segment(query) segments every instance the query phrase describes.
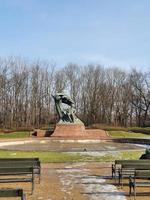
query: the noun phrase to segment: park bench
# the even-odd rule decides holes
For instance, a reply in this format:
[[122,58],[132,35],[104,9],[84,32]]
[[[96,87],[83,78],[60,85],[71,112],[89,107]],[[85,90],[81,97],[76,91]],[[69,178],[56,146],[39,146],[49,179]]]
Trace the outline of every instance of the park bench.
[[33,193],[34,187],[34,176],[33,167],[19,167],[21,168],[15,167],[0,167],[0,174],[1,178],[0,179],[0,183],[7,183],[24,182],[30,182],[32,184],[31,187],[31,192],[32,190],[31,194]]
[[0,161],[15,161],[13,160],[18,161],[34,161],[32,160],[40,161],[38,157],[35,157],[31,158],[0,158]]
[[[134,199],[136,199],[136,187],[150,187],[150,180],[149,182],[150,174],[150,170],[135,170],[134,175],[129,177],[129,193],[130,197],[132,193],[132,188],[133,190]],[[145,180],[143,183],[143,179],[144,180],[147,179],[145,183]]]
[[122,164],[130,164],[134,163],[138,165],[140,163],[149,163],[150,165],[150,160],[144,159],[146,160],[115,160],[115,162],[116,163],[112,164],[112,178],[115,178],[116,181],[117,172],[120,170]]
[[0,167],[25,167],[25,166],[28,167],[33,167],[34,171],[34,174],[38,175],[39,179],[39,183],[40,182],[41,176],[41,164],[39,160],[39,158],[9,158],[11,159],[7,158],[0,158]]
[[23,191],[23,189],[19,189],[5,188],[1,188],[0,191],[0,198],[3,197],[20,197],[21,200],[26,200],[26,197]]
[[126,178],[130,178],[128,177],[134,175],[136,169],[137,170],[150,170],[150,164],[148,163],[137,163],[139,164],[135,163],[131,163],[129,164],[122,164],[122,165],[119,171],[118,170],[119,175],[119,179],[118,184],[122,186],[123,188],[123,179]]

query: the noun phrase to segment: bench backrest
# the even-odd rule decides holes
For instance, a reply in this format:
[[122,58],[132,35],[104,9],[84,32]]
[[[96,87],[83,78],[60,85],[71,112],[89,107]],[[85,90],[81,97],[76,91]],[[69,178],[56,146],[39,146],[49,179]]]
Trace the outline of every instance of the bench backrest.
[[3,161],[39,161],[39,158],[37,157],[35,158],[0,158],[0,162]]
[[12,175],[27,174],[32,174],[33,176],[33,167],[0,167],[0,175]]
[[126,164],[131,163],[138,163],[136,164],[143,163],[149,163],[150,165],[150,160],[146,159],[145,160],[141,159],[142,160],[115,160],[115,164],[117,165],[118,164],[123,165],[121,164],[125,164],[128,163]]
[[146,169],[150,169],[150,164],[147,163],[141,164],[142,163],[138,164],[132,163],[134,164],[129,163],[131,164],[123,164],[122,166],[122,170],[125,169],[142,169],[140,170],[144,169],[142,170]]
[[135,178],[150,178],[150,170],[136,170],[135,173]]
[[40,161],[32,160],[34,161],[13,161],[15,160],[9,161],[10,160],[6,161],[8,160],[4,161],[0,161],[0,167],[16,167],[14,166],[18,167],[22,167],[26,166],[30,167],[34,166],[32,167],[40,167]]

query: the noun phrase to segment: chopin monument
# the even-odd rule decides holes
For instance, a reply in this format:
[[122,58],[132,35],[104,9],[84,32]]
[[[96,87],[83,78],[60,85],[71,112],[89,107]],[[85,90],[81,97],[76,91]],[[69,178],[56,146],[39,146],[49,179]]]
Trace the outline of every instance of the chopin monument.
[[76,115],[75,103],[74,102],[71,98],[66,95],[61,93],[57,93],[57,94],[53,96],[55,103],[56,110],[58,115],[58,121],[55,128],[54,132],[52,135],[52,136],[63,137],[78,137],[83,136],[86,134],[85,127],[83,123]]
[[[53,97],[55,104],[56,109],[58,117],[58,121],[56,124],[54,132],[52,134],[48,135],[47,136],[59,138],[63,139],[70,139],[68,138],[75,139],[99,139],[103,138],[103,139],[107,138],[106,132],[98,129],[89,129],[85,130],[85,128],[84,124],[76,115],[75,103],[74,102],[70,97],[62,93],[58,93],[54,95],[53,96]],[[39,130],[35,130],[36,136],[39,137],[45,137],[47,133],[46,134],[45,130],[37,129]]]

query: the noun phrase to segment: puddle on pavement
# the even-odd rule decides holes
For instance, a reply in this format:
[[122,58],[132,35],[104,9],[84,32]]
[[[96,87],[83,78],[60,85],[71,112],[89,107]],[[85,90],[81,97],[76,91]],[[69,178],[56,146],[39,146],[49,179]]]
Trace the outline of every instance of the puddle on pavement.
[[[57,171],[61,184],[62,185],[61,190],[69,195],[70,193],[71,195],[71,191],[75,185],[78,185],[78,187],[82,187],[83,188],[83,192],[80,194],[86,196],[88,199],[93,200],[100,200],[98,199],[105,200],[126,200],[126,199],[123,193],[119,192],[115,186],[110,184],[107,184],[105,179],[104,178],[100,178],[100,176],[94,176],[90,175],[90,173],[89,169],[83,168],[84,163],[81,164],[82,169],[80,169],[80,164],[76,165],[69,165],[64,168],[66,169],[58,169]],[[78,167],[76,170],[75,167]]]

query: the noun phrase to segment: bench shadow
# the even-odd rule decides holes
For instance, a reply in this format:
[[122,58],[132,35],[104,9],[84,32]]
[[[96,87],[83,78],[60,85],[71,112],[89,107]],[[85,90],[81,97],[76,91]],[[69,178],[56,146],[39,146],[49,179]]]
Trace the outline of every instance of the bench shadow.
[[94,184],[97,185],[95,184],[102,185],[108,185],[108,183],[104,182],[99,183],[101,182],[96,182],[92,181],[94,182],[84,182],[86,183],[82,182],[82,184],[86,185],[90,184]]
[[[138,192],[137,191],[136,196],[144,196],[142,197],[147,196],[145,197],[150,196],[150,192]],[[131,196],[134,196],[132,193]]]
[[84,176],[81,178],[89,179],[87,178],[93,177],[97,179],[106,179],[111,180],[112,179],[111,176],[105,176],[97,175],[93,174],[93,175]]
[[[105,181],[103,181],[104,179],[107,180],[112,180],[111,176],[107,176],[93,175],[89,175],[87,176],[82,176],[81,178],[85,180],[82,182],[82,184],[86,185],[91,184],[107,185],[109,184],[113,185],[118,186],[118,183],[114,182],[111,182],[109,183]],[[92,178],[96,179],[92,181],[87,181],[91,178]],[[81,183],[81,182],[82,181],[78,181],[77,183]],[[102,180],[102,182],[99,182],[99,180]]]
[[87,195],[104,195],[111,196],[115,196],[120,195],[118,196],[122,196],[126,195],[122,192],[121,192],[117,191],[119,192],[115,191],[113,192],[83,192],[80,194]]

